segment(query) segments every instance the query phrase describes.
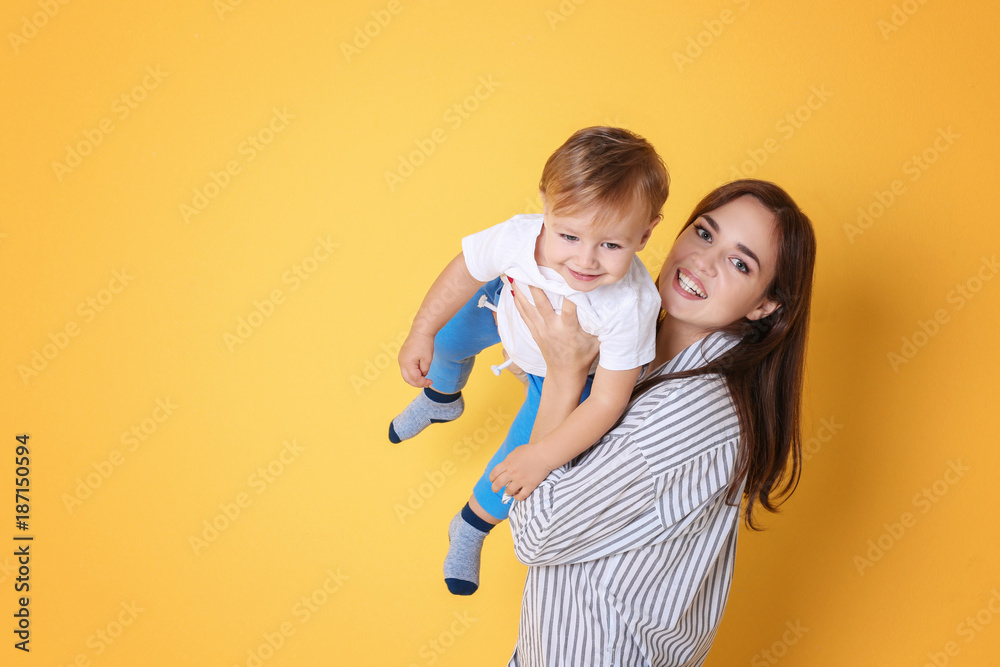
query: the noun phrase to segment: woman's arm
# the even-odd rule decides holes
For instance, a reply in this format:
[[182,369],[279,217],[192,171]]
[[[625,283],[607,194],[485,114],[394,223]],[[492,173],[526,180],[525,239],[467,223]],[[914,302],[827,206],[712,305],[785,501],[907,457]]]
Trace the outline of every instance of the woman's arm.
[[[599,367],[589,397],[557,426],[551,429],[545,424],[547,433],[541,437],[534,436],[529,443],[515,449],[490,473],[495,492],[505,487],[505,493],[517,500],[525,500],[551,471],[567,463],[592,446],[614,425],[627,406],[640,370],[612,371]],[[547,380],[543,384],[543,397],[545,392]]]
[[[525,501],[515,502],[509,515],[516,555],[524,564],[541,565],[581,562],[643,547],[704,529],[707,522],[721,520],[721,515],[739,511],[739,506],[726,505],[727,487],[735,468],[739,425],[734,414],[710,415],[714,399],[729,401],[723,388],[718,391],[704,385],[691,387],[689,382],[673,390],[653,391],[631,407],[620,426],[592,448],[577,463],[554,470]],[[707,411],[692,415],[694,406],[703,405]]]
[[547,370],[538,412],[529,443],[514,450],[491,471],[494,492],[504,488],[507,494],[518,500],[524,500],[551,471],[568,462],[597,442],[616,422],[627,406],[641,369],[611,371],[599,366],[589,397],[580,405],[579,400],[588,370],[599,349],[599,344],[596,338],[582,331],[578,322],[575,303],[564,298],[561,314],[556,315],[544,293],[530,286],[535,305],[530,304],[520,288],[513,290],[516,306],[546,360]]
[[[581,562],[619,553],[706,529],[706,522],[725,520],[740,507],[727,504],[726,492],[734,471],[740,427],[725,382],[719,376],[701,376],[658,386],[633,403],[616,429],[586,452],[580,461],[555,469],[526,500],[515,502],[509,515],[516,554],[523,563],[534,565]],[[541,292],[535,294],[537,309],[514,293],[522,313],[551,370],[543,384],[542,409],[531,439],[550,433],[575,410],[591,360],[596,353],[596,340],[583,336],[574,317],[554,314]],[[579,353],[589,342],[594,346],[590,356]]]
[[579,326],[576,304],[568,299],[564,299],[561,313],[557,315],[541,289],[529,286],[535,304],[530,303],[518,284],[513,291],[515,304],[546,361],[547,371],[537,414],[530,439],[532,443],[547,435],[559,426],[572,414],[579,404],[591,365],[598,355],[599,343],[597,338],[583,331]]

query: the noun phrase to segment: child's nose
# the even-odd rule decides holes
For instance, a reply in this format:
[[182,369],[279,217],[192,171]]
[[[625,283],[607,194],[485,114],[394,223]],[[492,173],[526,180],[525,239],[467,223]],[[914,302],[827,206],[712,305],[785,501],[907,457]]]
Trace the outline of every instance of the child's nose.
[[596,268],[597,264],[597,254],[593,248],[585,247],[587,248],[582,248],[578,260],[581,268]]

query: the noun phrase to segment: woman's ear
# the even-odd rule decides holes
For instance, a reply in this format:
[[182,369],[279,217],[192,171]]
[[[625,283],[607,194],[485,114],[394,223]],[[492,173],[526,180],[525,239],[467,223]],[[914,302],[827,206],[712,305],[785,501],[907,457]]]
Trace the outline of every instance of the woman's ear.
[[751,321],[755,321],[768,316],[781,306],[777,301],[773,301],[765,299],[753,310],[745,316]]

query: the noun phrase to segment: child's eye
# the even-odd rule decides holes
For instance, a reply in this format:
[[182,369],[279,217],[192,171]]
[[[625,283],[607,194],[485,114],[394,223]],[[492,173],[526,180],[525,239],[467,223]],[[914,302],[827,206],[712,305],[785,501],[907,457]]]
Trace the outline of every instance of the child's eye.
[[699,225],[695,225],[695,230],[697,235],[704,240],[708,241],[712,241],[711,233],[707,231],[708,230]]
[[560,234],[560,237],[567,241],[572,242],[578,241],[578,237],[572,235],[564,234]]
[[749,274],[750,270],[749,266],[744,262],[738,258],[732,258],[731,260],[734,266],[740,271],[744,273]]
[[610,242],[608,242],[603,245],[608,249],[613,250],[619,249],[623,247],[618,244]]

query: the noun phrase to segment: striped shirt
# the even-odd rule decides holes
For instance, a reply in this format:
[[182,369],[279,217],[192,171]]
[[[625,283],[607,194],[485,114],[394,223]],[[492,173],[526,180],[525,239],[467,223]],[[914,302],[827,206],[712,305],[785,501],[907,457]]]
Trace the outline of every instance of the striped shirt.
[[[552,472],[525,501],[515,502],[509,517],[517,558],[528,566],[517,645],[508,667],[693,667],[702,665],[722,616],[733,572],[740,508],[726,504],[726,492],[735,468],[739,431],[737,414],[722,376],[708,375],[666,382],[643,394],[629,408],[621,424],[580,457]],[[655,373],[665,373],[697,368],[734,346],[736,340],[714,333],[684,350]]]

